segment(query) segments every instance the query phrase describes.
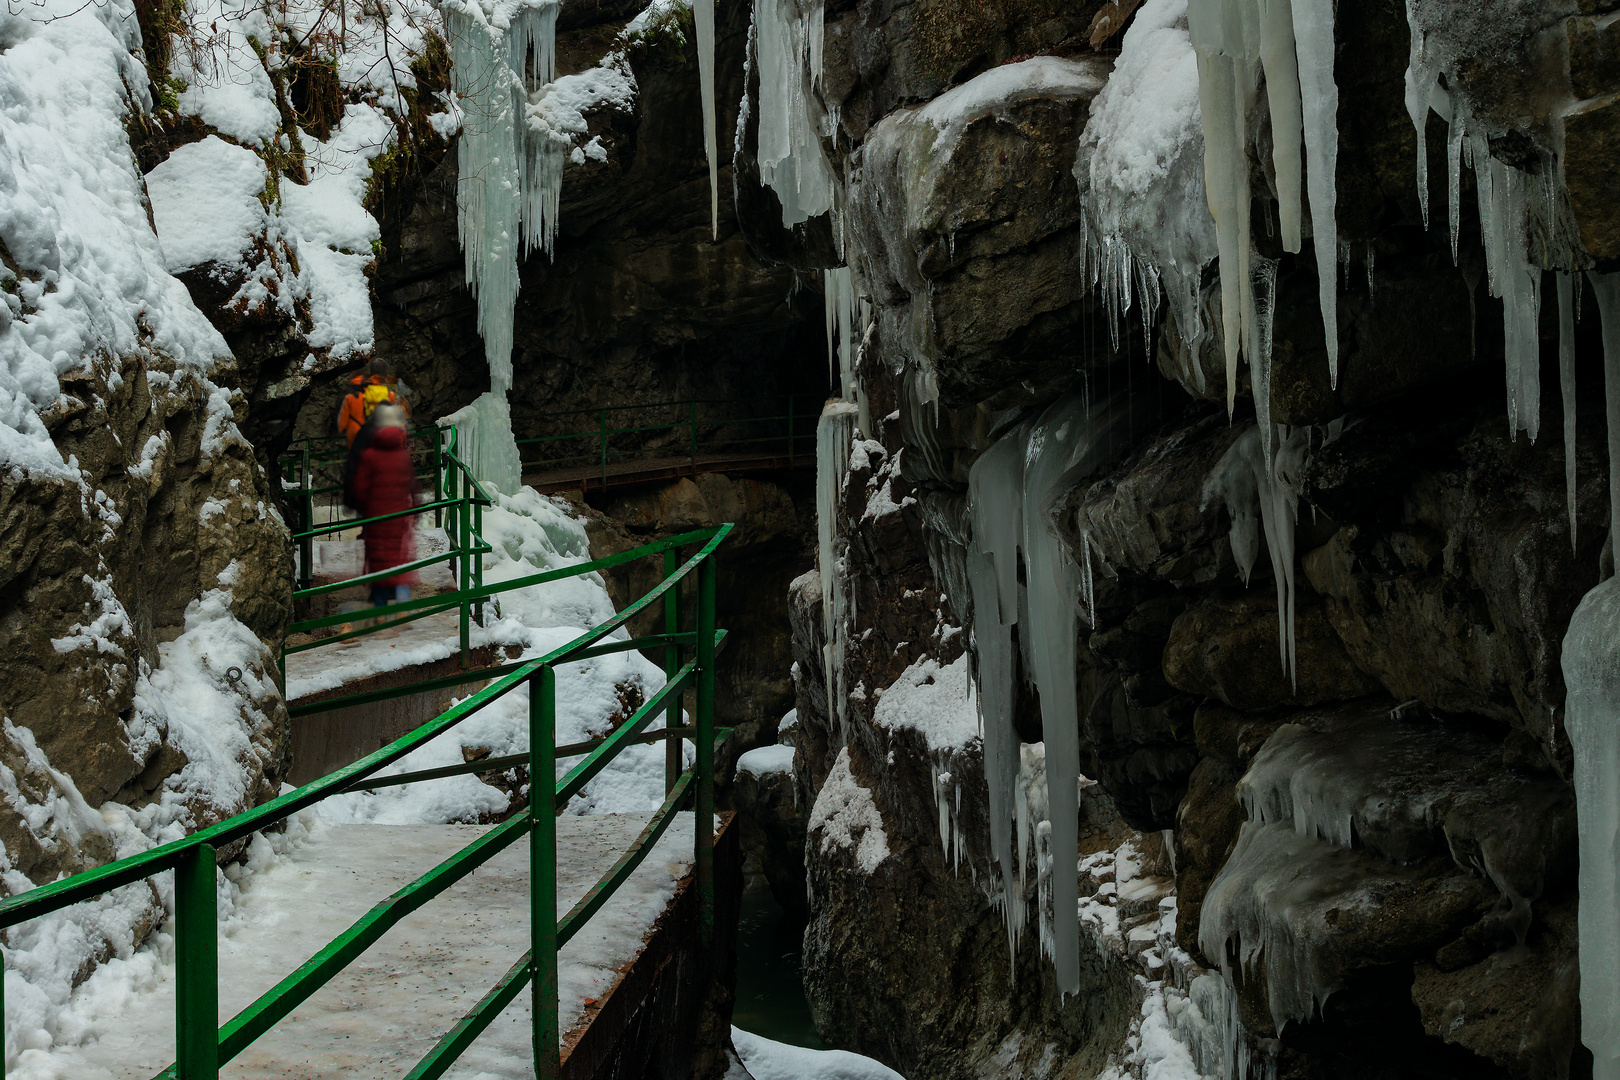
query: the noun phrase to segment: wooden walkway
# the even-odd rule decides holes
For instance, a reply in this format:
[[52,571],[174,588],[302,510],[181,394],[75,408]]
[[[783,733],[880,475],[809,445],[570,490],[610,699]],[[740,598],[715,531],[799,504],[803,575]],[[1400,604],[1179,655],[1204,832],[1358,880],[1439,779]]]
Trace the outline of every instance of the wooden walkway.
[[789,455],[722,454],[641,459],[608,464],[605,471],[600,465],[588,468],[579,465],[549,471],[538,466],[525,466],[523,483],[545,495],[571,490],[588,491],[665,481],[715,472],[730,474],[772,472],[815,468],[814,451]]

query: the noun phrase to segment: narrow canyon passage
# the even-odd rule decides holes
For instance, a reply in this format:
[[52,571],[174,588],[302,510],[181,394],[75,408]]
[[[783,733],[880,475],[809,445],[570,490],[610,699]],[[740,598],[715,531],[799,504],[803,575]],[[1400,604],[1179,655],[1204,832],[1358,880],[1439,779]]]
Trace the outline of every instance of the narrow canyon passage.
[[110,0],[41,0],[0,12],[0,922],[6,1076],[646,1077],[650,1080],[1620,1080],[1620,604],[1620,12],[1614,1],[1378,0]]

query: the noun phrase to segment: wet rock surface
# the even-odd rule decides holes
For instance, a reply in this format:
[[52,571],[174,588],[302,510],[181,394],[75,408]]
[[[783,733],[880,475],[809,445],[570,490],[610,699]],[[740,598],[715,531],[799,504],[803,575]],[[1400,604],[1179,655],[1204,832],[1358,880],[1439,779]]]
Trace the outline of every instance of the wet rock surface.
[[[946,151],[918,130],[923,109],[1000,60],[980,59],[942,75],[925,61],[957,54],[954,36],[921,37],[925,4],[830,6],[824,96],[838,127],[824,143],[847,174],[849,262],[874,311],[857,367],[883,453],[867,452],[839,490],[843,578],[801,577],[791,592],[801,725],[795,776],[807,803],[848,770],[879,810],[891,855],[874,869],[859,865],[859,847],[805,845],[812,899],[806,975],[829,1037],[925,1075],[1058,1075],[1119,1028],[1074,1026],[1016,1004],[1019,1028],[1058,1046],[1049,1073],[989,1051],[1006,1012],[940,1012],[939,997],[970,1001],[991,969],[967,946],[997,881],[986,845],[987,796],[971,763],[944,761],[874,723],[875,703],[923,656],[949,661],[978,618],[966,583],[971,535],[966,495],[972,462],[999,437],[1063,393],[1118,394],[1143,416],[1101,469],[1061,493],[1053,512],[1072,561],[1088,573],[1074,606],[1088,615],[1075,660],[1083,772],[1082,814],[1103,803],[1119,828],[1172,836],[1178,908],[1173,942],[1202,963],[1228,968],[1252,1048],[1288,1077],[1584,1076],[1573,993],[1573,822],[1558,654],[1571,611],[1597,579],[1608,511],[1601,410],[1579,392],[1574,536],[1564,492],[1565,455],[1553,376],[1557,328],[1543,311],[1541,434],[1512,437],[1502,388],[1502,310],[1487,294],[1472,173],[1462,171],[1457,261],[1446,230],[1445,123],[1428,122],[1431,231],[1416,199],[1416,143],[1402,88],[1410,33],[1401,4],[1339,10],[1339,381],[1329,380],[1311,253],[1284,254],[1256,208],[1255,249],[1278,263],[1269,414],[1305,437],[1284,481],[1298,508],[1287,536],[1259,529],[1247,582],[1217,472],[1256,418],[1247,372],[1230,417],[1218,341],[1185,358],[1161,309],[1145,349],[1134,308],[1116,344],[1073,255],[1078,210],[1051,164],[1072,155],[1095,91],[998,102]],[[1572,215],[1588,256],[1605,259],[1604,95],[1611,89],[1606,24],[1478,10],[1458,24],[1488,26],[1458,77],[1478,94],[1492,152],[1531,161],[1546,118],[1528,105],[1546,60],[1525,35],[1567,32],[1576,96],[1596,99],[1567,119]],[[977,33],[978,57],[1044,25],[1010,4],[980,14],[1001,28]],[[844,587],[854,612],[830,681],[824,613],[830,589]],[[1050,731],[1022,665],[1018,664],[1014,725],[1025,744]],[[1106,60],[1066,52],[1073,30],[1021,49],[1108,75]],[[1598,385],[1598,344],[1588,326],[1576,331],[1577,386]],[[955,828],[964,831],[964,864],[950,865],[913,839]],[[959,780],[972,775],[959,813],[930,815],[942,771]],[[928,941],[909,935],[890,907],[924,913],[944,928]],[[890,476],[895,511],[873,517],[867,504],[872,475]],[[911,949],[956,972],[950,981],[914,966]],[[1047,587],[1043,567],[1020,566],[1024,589]],[[1534,248],[1543,265],[1560,266],[1556,237]],[[1281,659],[1291,595],[1294,669]],[[952,891],[966,866],[980,893]],[[1107,972],[1083,975],[1106,997]],[[965,627],[947,648],[938,626]]]
[[[0,834],[11,866],[38,883],[91,868],[115,858],[114,835],[103,823],[76,816],[69,806],[172,804],[198,828],[273,797],[290,762],[286,712],[276,685],[276,653],[291,616],[291,551],[287,530],[271,509],[269,485],[249,443],[227,425],[246,399],[157,356],[92,363],[62,379],[65,400],[46,416],[50,436],[65,457],[78,462],[84,486],[27,476],[0,487],[0,715],[11,733],[2,751],[21,800],[0,812]],[[241,770],[240,785],[183,784],[188,755],[239,741],[243,756],[229,766]],[[210,684],[221,715],[173,717],[170,680],[200,678]]]

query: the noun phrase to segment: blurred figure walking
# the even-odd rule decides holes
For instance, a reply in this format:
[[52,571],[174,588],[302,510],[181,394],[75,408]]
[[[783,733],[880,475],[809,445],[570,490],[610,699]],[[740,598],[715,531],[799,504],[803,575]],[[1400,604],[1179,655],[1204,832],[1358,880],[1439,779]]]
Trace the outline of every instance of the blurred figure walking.
[[[387,403],[376,406],[365,426],[364,435],[356,440],[346,477],[345,502],[366,519],[408,510],[414,508],[419,488],[408,445],[404,410]],[[361,534],[365,550],[364,574],[372,574],[414,561],[415,517],[403,516],[364,525]],[[377,607],[409,599],[415,573],[409,572],[378,580],[371,585],[372,605]]]

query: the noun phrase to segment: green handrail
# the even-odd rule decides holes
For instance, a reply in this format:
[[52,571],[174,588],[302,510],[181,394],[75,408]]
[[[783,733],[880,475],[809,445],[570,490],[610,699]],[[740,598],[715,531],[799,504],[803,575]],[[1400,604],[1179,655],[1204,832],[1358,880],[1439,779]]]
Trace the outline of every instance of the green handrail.
[[[485,595],[480,595],[483,571],[482,556],[493,550],[482,538],[482,511],[494,501],[456,453],[460,433],[453,425],[434,429],[433,458],[433,500],[408,509],[365,518],[337,520],[323,525],[313,524],[315,495],[338,489],[312,487],[313,458],[307,444],[293,464],[300,472],[297,489],[304,506],[306,527],[292,536],[300,551],[299,582],[293,598],[301,605],[316,597],[367,585],[443,563],[454,564],[460,587],[452,594],[389,605],[384,619],[378,623],[284,647],[280,663],[284,686],[286,657],[397,627],[412,621],[455,608],[458,613],[459,650],[463,668],[471,664],[471,624],[483,625]],[[318,537],[387,521],[430,514],[437,526],[445,526],[451,542],[447,552],[340,581],[313,584],[313,541]],[[294,622],[289,633],[305,633],[356,620],[351,613]]]
[[[530,843],[531,949],[469,1014],[465,1016],[408,1075],[419,1079],[439,1076],[528,981],[533,993],[535,1075],[545,1080],[558,1076],[557,952],[634,871],[691,796],[695,813],[694,842],[695,877],[705,946],[713,939],[713,762],[718,732],[714,725],[714,656],[725,633],[715,628],[715,553],[734,527],[729,524],[646,546],[641,555],[665,555],[664,580],[624,610],[542,657],[512,665],[485,687],[389,745],[318,780],[187,837],[0,901],[0,930],[34,919],[172,869],[176,871],[176,1063],[158,1075],[183,1080],[217,1080],[221,1068],[355,959],[397,922],[526,834]],[[373,787],[364,781],[523,684],[529,685],[531,792],[539,777],[555,777],[556,758],[584,753],[584,759],[552,786],[553,813],[535,813],[535,803],[378,905],[225,1025],[218,1027],[218,951],[216,851],[336,794]],[[626,746],[658,739],[690,738],[696,745],[696,764],[669,783],[665,801],[629,850],[559,922],[556,917],[556,811]],[[555,667],[632,646],[631,642],[600,643],[650,606],[678,594],[679,583],[691,576],[697,580],[695,633],[658,635],[653,641],[668,648],[692,647],[693,657],[619,729],[605,739],[560,748],[555,745]],[[644,736],[643,730],[655,715],[677,710],[678,696],[689,686],[694,694],[694,726]],[[458,772],[442,769],[382,780],[390,784],[427,781]],[[695,543],[703,546],[678,566],[666,553]],[[576,576],[594,572],[594,562],[566,568]],[[473,762],[466,771],[491,771],[497,762]]]

